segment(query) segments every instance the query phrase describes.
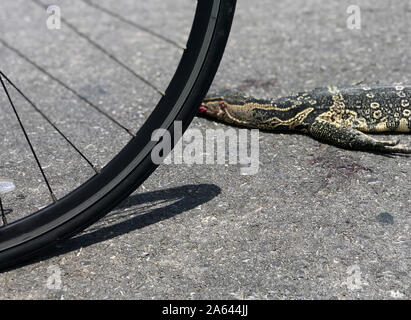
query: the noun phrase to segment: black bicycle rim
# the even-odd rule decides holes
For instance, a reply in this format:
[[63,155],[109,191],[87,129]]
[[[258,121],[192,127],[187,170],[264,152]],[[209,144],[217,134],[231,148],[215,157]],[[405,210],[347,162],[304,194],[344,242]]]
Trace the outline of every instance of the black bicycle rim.
[[99,174],[94,176],[81,186],[53,204],[35,213],[20,220],[0,228],[0,267],[5,267],[26,259],[45,247],[70,236],[85,228],[103,216],[123,200],[143,182],[154,171],[157,166],[151,159],[150,152],[157,143],[150,140],[153,131],[160,128],[168,130],[173,138],[174,121],[182,121],[183,131],[187,128],[196,113],[197,107],[208,90],[216,72],[223,53],[230,29],[235,6],[236,0],[199,0],[194,21],[187,44],[187,48],[182,57],[176,72],[166,92],[148,119],[136,135],[124,148],[120,153],[103,168]]

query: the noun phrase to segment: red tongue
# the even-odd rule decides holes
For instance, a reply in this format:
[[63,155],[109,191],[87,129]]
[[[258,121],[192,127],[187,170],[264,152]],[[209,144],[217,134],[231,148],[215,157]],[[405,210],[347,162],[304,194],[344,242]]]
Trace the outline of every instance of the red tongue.
[[203,106],[200,106],[199,108],[199,112],[202,113],[206,113],[208,111],[207,107]]

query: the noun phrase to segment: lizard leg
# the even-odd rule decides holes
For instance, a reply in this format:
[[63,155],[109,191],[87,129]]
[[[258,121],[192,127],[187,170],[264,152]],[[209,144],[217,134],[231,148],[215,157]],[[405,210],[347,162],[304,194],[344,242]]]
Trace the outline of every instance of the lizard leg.
[[411,154],[411,148],[404,145],[399,144],[399,141],[383,141],[375,139],[372,137],[367,135],[362,132],[355,129],[321,119],[317,118],[310,127],[309,131],[313,137],[321,141],[325,142],[348,149],[360,150],[387,153]]

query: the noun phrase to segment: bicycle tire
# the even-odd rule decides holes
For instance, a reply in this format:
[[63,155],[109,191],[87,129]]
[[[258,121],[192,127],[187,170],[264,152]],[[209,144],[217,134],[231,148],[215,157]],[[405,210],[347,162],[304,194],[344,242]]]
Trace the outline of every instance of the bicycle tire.
[[236,0],[198,0],[197,7],[187,45],[176,71],[164,95],[134,138],[96,175],[67,195],[56,202],[22,219],[0,228],[0,269],[4,271],[43,253],[47,248],[80,232],[108,213],[145,181],[158,166],[151,160],[150,152],[159,143],[151,141],[153,131],[160,128],[168,130],[175,146],[176,141],[173,130],[175,121],[181,121],[184,132],[196,114],[197,109],[209,88],[220,64],[230,31],[235,8]]

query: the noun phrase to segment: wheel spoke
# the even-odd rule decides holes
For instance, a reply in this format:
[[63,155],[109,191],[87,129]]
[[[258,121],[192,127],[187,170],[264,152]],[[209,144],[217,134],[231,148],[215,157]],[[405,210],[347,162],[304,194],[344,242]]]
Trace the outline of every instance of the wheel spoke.
[[64,138],[77,153],[89,164],[96,173],[100,172],[99,171],[96,167],[74,143],[59,129],[55,123],[51,121],[49,117],[45,115],[45,113],[39,109],[37,105],[22,92],[0,69],[0,75],[30,104],[36,112],[40,114],[57,132],[60,136]]
[[18,50],[12,46],[2,39],[0,37],[0,42],[6,47],[15,53],[27,62],[33,66],[41,72],[75,95],[81,100],[111,121],[121,128],[133,137],[135,136],[133,132],[115,119],[109,114],[97,106],[68,85],[61,80],[56,77],[30,59]]
[[[125,70],[144,83],[153,89],[158,93],[163,96],[166,94],[149,81],[142,76],[137,73],[131,68],[121,61],[116,57],[85,34],[83,33],[72,24],[62,17],[60,17],[62,23],[63,23],[69,28],[76,34],[80,37],[87,41],[87,42],[105,55],[110,59],[116,63]],[[31,0],[43,8],[47,7],[38,0]]]
[[38,157],[32,144],[25,128],[18,113],[16,108],[5,84],[3,80],[3,76],[1,75],[0,75],[0,80],[1,84],[10,104],[16,117],[22,131],[29,146],[34,158],[46,184],[53,202],[57,202],[57,199],[45,174]]
[[128,19],[114,12],[95,3],[90,0],[80,0],[82,1],[88,5],[109,15],[133,27],[149,34],[170,44],[179,49],[185,50],[187,48],[186,47],[180,44],[175,41],[168,38],[148,28]]

